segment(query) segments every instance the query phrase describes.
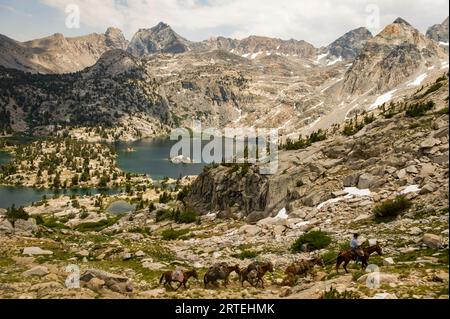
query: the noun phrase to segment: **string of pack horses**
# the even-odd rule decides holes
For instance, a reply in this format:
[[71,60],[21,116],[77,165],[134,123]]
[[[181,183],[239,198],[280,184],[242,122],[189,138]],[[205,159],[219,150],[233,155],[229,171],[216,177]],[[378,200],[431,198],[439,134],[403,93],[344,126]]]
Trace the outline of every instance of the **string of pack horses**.
[[[259,286],[264,289],[264,277],[266,273],[274,271],[274,266],[272,262],[268,261],[254,261],[246,267],[241,269],[238,265],[230,265],[224,262],[218,263],[210,267],[203,276],[203,284],[205,289],[212,286],[217,286],[219,280],[223,281],[223,286],[227,287],[231,273],[235,272],[238,276],[240,284],[243,288],[246,282],[256,288]],[[350,249],[342,251],[337,255],[335,268],[337,273],[342,264],[346,273],[349,273],[347,266],[351,261],[360,262],[363,271],[367,268],[370,256],[375,252],[381,256],[382,252],[381,246],[377,244],[360,249],[361,253],[354,249]],[[325,267],[324,259],[320,256],[315,256],[310,259],[304,259],[291,263],[285,270],[285,276],[282,285],[293,285],[298,277],[302,276],[306,276],[311,273],[316,265]],[[182,287],[187,290],[187,284],[190,278],[198,279],[199,275],[196,269],[188,270],[176,269],[176,270],[164,272],[161,277],[159,283],[171,288],[176,291]],[[178,283],[178,287],[174,288],[171,283]]]

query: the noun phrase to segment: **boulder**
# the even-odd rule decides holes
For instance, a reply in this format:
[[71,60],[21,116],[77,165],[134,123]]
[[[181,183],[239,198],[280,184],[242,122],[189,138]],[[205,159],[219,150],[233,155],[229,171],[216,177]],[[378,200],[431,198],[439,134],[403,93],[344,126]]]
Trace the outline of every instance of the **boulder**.
[[419,235],[423,232],[422,231],[419,227],[413,227],[409,230],[409,234],[415,236]]
[[315,191],[302,199],[303,204],[309,207],[314,207],[321,203],[326,201],[330,199],[331,198],[331,194],[325,192]]
[[36,276],[41,277],[46,275],[49,274],[49,271],[47,267],[41,266],[37,266],[33,268],[26,271],[21,274],[24,276]]
[[419,171],[418,170],[416,166],[412,165],[410,167],[409,165],[406,169],[406,172],[410,174],[418,174]]
[[395,263],[392,257],[387,257],[389,258],[384,258],[383,263],[386,266],[390,266],[395,264]]
[[432,184],[425,184],[421,189],[419,192],[420,195],[424,195],[426,194],[433,193],[436,189],[434,185]]
[[344,182],[343,180],[344,187],[353,187],[357,185],[358,183],[359,178],[361,174],[359,173],[354,173],[345,177]]
[[110,290],[121,293],[131,292],[133,289],[130,279],[128,277],[114,274],[102,270],[94,269],[87,269],[80,278],[80,281],[86,284],[90,282],[93,278],[99,279],[105,282],[105,284]]
[[379,180],[378,178],[372,175],[365,173],[359,177],[357,187],[360,189],[370,189],[374,187],[374,186],[378,184]]
[[396,175],[398,179],[404,179],[406,176],[406,170],[404,169],[400,169],[402,170],[397,171]]
[[1,220],[0,218],[0,234],[9,235],[10,235],[14,233],[14,228],[10,221],[6,219]]
[[89,257],[90,254],[89,251],[85,250],[81,250],[77,252],[76,255],[80,257]]
[[166,268],[167,266],[164,264],[157,262],[149,261],[147,260],[142,262],[142,267],[151,270],[161,270]]
[[101,279],[94,277],[86,284],[86,287],[96,292],[97,292],[102,289],[105,285],[105,281]]
[[421,143],[420,146],[423,149],[428,149],[440,144],[440,140],[431,137],[429,138],[428,138]]
[[431,165],[433,164],[423,163],[420,171],[419,176],[423,178],[434,175],[436,170],[435,166]]
[[137,258],[141,258],[146,256],[145,252],[144,252],[141,250],[140,250],[136,252],[135,255]]
[[273,234],[276,235],[282,235],[286,229],[286,227],[281,225],[278,225],[273,228]]
[[260,233],[261,230],[259,226],[253,225],[246,225],[240,228],[240,233],[250,236],[255,236]]
[[53,252],[48,250],[44,250],[39,247],[26,247],[25,249],[24,247],[23,254],[26,255],[32,256],[35,255],[53,255]]
[[133,258],[133,255],[131,253],[127,252],[122,255],[122,260],[125,261],[129,260]]
[[16,234],[27,235],[31,235],[35,233],[39,230],[39,227],[38,227],[35,219],[31,218],[27,219],[29,220],[24,220],[20,219],[16,221],[15,221],[14,225],[15,231]]
[[365,283],[369,277],[372,278],[374,278],[374,276],[378,276],[379,282],[380,285],[394,283],[398,282],[398,278],[396,275],[384,273],[376,273],[372,272],[362,276],[358,279],[358,283]]
[[437,249],[442,247],[442,241],[443,243],[442,237],[437,235],[431,234],[425,234],[422,239],[422,241],[426,246],[430,248]]

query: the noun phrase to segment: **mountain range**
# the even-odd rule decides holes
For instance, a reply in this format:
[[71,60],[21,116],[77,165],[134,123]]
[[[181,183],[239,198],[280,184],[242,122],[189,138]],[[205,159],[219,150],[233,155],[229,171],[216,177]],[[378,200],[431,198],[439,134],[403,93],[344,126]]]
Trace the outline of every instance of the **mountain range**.
[[69,127],[102,126],[108,129],[108,139],[135,139],[144,136],[165,135],[173,126],[188,125],[195,118],[215,127],[232,126],[278,127],[284,135],[303,134],[341,122],[350,116],[375,108],[384,103],[397,100],[448,72],[448,19],[441,24],[431,27],[425,36],[403,19],[398,18],[374,37],[366,28],[358,28],[347,33],[326,47],[318,48],[304,41],[253,36],[240,40],[219,37],[193,43],[179,35],[167,24],[161,23],[150,29],[140,29],[128,43],[120,30],[110,27],[105,34],[91,34],[83,37],[67,38],[60,34],[22,43],[0,35],[0,113],[4,114],[0,122],[0,131],[11,132],[31,131],[44,132],[54,129],[55,124]]

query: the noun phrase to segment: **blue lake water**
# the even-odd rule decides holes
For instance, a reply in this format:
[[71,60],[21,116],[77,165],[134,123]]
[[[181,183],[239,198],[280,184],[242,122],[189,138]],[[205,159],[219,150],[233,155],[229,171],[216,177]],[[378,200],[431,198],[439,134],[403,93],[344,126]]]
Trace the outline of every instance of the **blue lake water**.
[[[118,155],[118,166],[124,171],[134,173],[146,174],[157,181],[165,177],[176,178],[182,176],[199,175],[207,164],[175,164],[170,161],[170,151],[172,147],[176,142],[168,139],[145,139],[136,142],[128,143],[116,143],[115,148]],[[135,152],[128,152],[128,148],[132,148]]]
[[52,198],[55,194],[64,195],[75,195],[80,196],[102,194],[113,195],[118,194],[123,190],[119,189],[99,189],[95,188],[85,189],[71,189],[61,190],[39,189],[23,187],[13,186],[0,186],[0,208],[6,208],[11,207],[13,204],[17,206],[15,207],[31,205],[33,202],[37,202],[43,199],[44,194],[48,198]]
[[0,166],[5,164],[9,162],[10,161],[12,157],[9,153],[2,151],[0,151]]

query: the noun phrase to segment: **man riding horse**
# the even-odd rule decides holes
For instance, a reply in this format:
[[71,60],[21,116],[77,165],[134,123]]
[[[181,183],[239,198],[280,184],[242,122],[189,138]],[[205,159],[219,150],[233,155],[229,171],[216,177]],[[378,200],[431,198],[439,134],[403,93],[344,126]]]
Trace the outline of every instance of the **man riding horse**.
[[364,257],[364,252],[362,248],[361,248],[358,240],[359,234],[355,233],[353,236],[352,240],[350,242],[350,247],[353,254],[355,255],[356,259],[356,263],[357,263],[362,260],[363,255]]

